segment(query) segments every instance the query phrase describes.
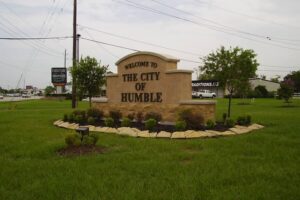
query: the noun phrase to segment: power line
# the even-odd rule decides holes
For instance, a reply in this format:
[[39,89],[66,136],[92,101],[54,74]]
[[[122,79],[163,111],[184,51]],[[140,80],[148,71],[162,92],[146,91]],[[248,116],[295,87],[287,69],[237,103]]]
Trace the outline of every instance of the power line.
[[287,27],[300,28],[300,27],[286,24],[282,24],[274,21],[268,20],[264,18],[250,15],[243,13],[228,9],[225,8],[214,4],[215,3],[210,2],[210,3],[202,1],[197,0],[193,0],[200,4],[210,4],[208,5],[224,11],[227,12],[237,15],[243,16],[244,17],[251,18],[253,19],[261,22],[262,21],[266,21],[264,22],[270,23],[281,26]]
[[68,39],[73,37],[71,36],[57,36],[55,37],[0,37],[0,40],[55,40]]
[[165,49],[178,52],[192,55],[197,56],[202,56],[196,53],[182,50],[181,50],[164,46],[153,43],[147,42],[148,41],[139,40],[128,37],[127,37],[113,33],[104,31],[94,28],[86,26],[81,25],[77,25],[83,28],[87,29],[101,33],[111,36],[119,38],[124,39],[131,41],[148,45]]
[[137,3],[126,0],[125,1],[129,2],[129,3],[117,1],[118,0],[112,0],[118,3],[133,7],[144,10],[161,15],[167,16],[173,18],[195,24],[196,25],[203,27],[203,26],[209,29],[228,34],[245,39],[253,41],[260,43],[264,43],[265,44],[279,47],[292,50],[300,51],[300,49],[282,45],[277,43],[263,42],[265,41],[258,40],[251,38],[245,37],[236,33],[230,32],[227,31],[229,30],[222,30],[222,28],[211,25],[201,23],[188,19],[184,18],[171,14],[167,13],[151,8],[142,5]]

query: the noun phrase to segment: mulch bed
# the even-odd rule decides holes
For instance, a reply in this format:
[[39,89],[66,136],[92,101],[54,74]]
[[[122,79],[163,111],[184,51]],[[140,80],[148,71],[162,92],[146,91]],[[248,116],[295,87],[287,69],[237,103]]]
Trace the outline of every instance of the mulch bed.
[[62,156],[82,155],[90,154],[94,153],[98,154],[102,154],[108,149],[103,147],[91,145],[90,146],[84,145],[80,145],[82,146],[69,146],[58,150],[57,153]]

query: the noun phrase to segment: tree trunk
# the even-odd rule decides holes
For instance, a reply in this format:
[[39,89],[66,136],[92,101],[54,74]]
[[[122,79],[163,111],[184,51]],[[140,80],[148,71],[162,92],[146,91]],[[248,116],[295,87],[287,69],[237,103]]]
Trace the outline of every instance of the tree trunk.
[[90,109],[92,106],[92,102],[91,101],[92,97],[90,95],[89,97],[89,105]]
[[227,114],[228,118],[230,118],[231,112],[231,103],[232,97],[232,93],[230,92],[229,96],[228,109],[228,113]]

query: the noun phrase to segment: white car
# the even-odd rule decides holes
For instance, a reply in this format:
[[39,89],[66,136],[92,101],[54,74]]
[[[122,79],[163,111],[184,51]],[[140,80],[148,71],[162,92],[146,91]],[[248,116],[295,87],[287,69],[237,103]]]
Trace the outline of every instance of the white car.
[[201,90],[197,92],[193,91],[192,94],[193,97],[202,98],[214,98],[216,97],[216,93],[212,92],[208,90]]
[[1,93],[0,95],[0,99],[4,99],[4,97]]

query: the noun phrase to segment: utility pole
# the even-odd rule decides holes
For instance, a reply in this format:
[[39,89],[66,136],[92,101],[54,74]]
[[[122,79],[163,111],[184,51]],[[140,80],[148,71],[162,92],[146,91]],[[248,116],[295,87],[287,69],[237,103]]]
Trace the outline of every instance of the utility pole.
[[[73,17],[73,59],[73,68],[76,67],[77,62],[76,59],[76,48],[77,30],[77,0],[74,0]],[[77,94],[76,89],[77,91],[76,84],[76,79],[73,75],[72,80],[72,108],[76,108]]]

